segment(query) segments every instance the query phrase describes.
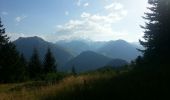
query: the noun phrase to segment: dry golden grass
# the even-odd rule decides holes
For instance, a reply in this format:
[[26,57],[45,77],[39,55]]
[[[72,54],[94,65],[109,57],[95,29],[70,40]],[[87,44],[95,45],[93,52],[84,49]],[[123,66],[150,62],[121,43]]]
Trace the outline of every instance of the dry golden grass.
[[10,88],[12,88],[19,85],[21,85],[24,83],[18,84],[4,84],[0,85],[0,100],[39,100],[48,98],[53,97],[61,96],[63,93],[67,92],[71,92],[75,90],[76,86],[82,87],[86,85],[86,84],[90,84],[98,80],[110,78],[114,76],[114,73],[113,75],[107,74],[103,74],[99,73],[101,74],[89,74],[77,76],[70,76],[65,78],[58,83],[45,86],[44,86],[37,88],[30,89],[23,87],[19,90],[10,91]]

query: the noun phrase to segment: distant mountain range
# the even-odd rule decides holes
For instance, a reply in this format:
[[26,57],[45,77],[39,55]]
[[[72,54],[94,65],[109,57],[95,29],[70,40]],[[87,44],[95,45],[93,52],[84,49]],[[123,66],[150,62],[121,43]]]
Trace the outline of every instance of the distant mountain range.
[[116,41],[112,41],[105,43],[102,47],[97,50],[97,52],[104,55],[115,59],[116,58],[123,59],[129,62],[132,60],[134,60],[139,54],[140,56],[140,52],[136,49],[140,47],[136,45],[134,45],[123,40],[118,40]]
[[[122,66],[128,63],[126,61],[117,59],[118,60],[113,60],[113,59],[106,56],[104,56],[95,52],[91,51],[86,51],[84,52],[83,52],[79,55],[71,60],[66,64],[64,68],[65,68],[65,70],[69,71],[73,68],[71,67],[75,67],[76,71],[78,72],[82,72],[86,71],[95,70],[105,66],[109,64],[110,66],[115,67]],[[114,61],[116,62],[113,62]]]
[[62,46],[60,47],[62,47],[67,49],[71,51],[70,52],[76,56],[80,54],[82,52],[90,50],[109,57],[112,58],[117,59],[115,58],[123,59],[129,62],[134,59],[139,55],[141,55],[141,53],[136,49],[139,48],[140,50],[141,46],[136,43],[129,43],[123,40],[119,40],[113,41],[104,42],[84,41],[78,40],[76,41],[69,41],[71,42],[64,41],[60,41],[55,44]]
[[59,41],[55,44],[58,45],[70,51],[70,53],[71,51],[73,55],[74,54],[76,56],[80,54],[80,53],[84,51],[91,50],[90,46],[85,42],[83,41],[69,41],[71,42],[63,41]]
[[21,37],[17,39],[17,40],[13,42],[16,46],[17,50],[21,53],[23,53],[27,60],[29,60],[33,52],[34,47],[35,49],[36,47],[39,52],[40,58],[42,60],[47,50],[47,48],[50,48],[57,62],[57,63],[59,70],[65,71],[69,71],[74,66],[78,72],[93,70],[100,68],[107,65],[107,66],[111,66],[116,67],[124,65],[131,60],[135,59],[139,54],[140,56],[140,52],[138,52],[136,48],[140,47],[139,46],[127,42],[123,40],[111,41],[107,42],[79,41],[69,41],[71,42],[65,41],[60,41],[54,44],[55,43],[48,42],[39,37],[35,36],[36,37],[24,37],[26,38]]
[[21,53],[23,53],[27,60],[29,60],[33,52],[33,49],[36,48],[39,52],[39,54],[42,61],[47,50],[47,48],[50,48],[56,60],[58,65],[61,66],[62,66],[71,59],[72,59],[73,55],[68,51],[65,49],[57,45],[46,41],[41,38],[40,38],[36,36],[34,37],[27,37],[25,38],[21,37],[17,39],[17,40],[13,42],[16,46],[17,50]]
[[67,49],[71,52],[76,56],[85,51],[90,51],[88,50],[93,51],[95,51],[104,45],[106,42],[97,42],[91,41],[79,40],[76,40],[72,41],[60,41],[56,42],[56,44],[62,47]]

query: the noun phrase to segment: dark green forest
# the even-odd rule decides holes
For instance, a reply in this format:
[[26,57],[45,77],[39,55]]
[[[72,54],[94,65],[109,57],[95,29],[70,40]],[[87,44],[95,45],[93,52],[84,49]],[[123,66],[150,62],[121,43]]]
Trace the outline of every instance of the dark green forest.
[[33,53],[29,61],[29,62],[25,59],[24,55],[19,53],[16,49],[15,45],[10,41],[9,42],[9,38],[5,33],[5,29],[0,21],[0,57],[0,82],[2,83],[21,82],[29,80],[40,80],[44,78],[48,73],[56,73],[57,70],[55,69],[56,67],[56,63],[54,58],[52,54],[50,49],[48,48],[47,52],[44,58],[43,64],[41,63],[37,49],[35,47]]
[[97,81],[86,83],[86,81],[83,82],[83,86],[76,86],[71,92],[67,92],[67,91],[59,96],[45,97],[42,99],[49,100],[92,100],[123,99],[129,99],[142,100],[149,99],[154,100],[159,99],[163,100],[165,99],[169,100],[170,80],[170,64],[169,60],[170,54],[170,0],[148,0],[148,2],[151,6],[147,8],[151,11],[146,13],[143,17],[146,21],[144,26],[141,26],[145,33],[142,40],[139,40],[140,44],[145,48],[143,49],[138,49],[142,54],[142,56],[139,56],[128,65],[124,66],[120,69],[115,69],[107,67],[94,71],[83,73],[77,73],[75,66],[72,66],[72,72],[68,73],[60,72],[57,69],[57,64],[55,59],[52,54],[50,49],[48,48],[45,56],[42,63],[41,63],[38,50],[34,48],[33,54],[28,62],[24,56],[17,51],[15,46],[9,39],[5,32],[5,28],[3,26],[0,20],[0,83],[17,83],[31,81],[36,81],[57,82],[63,79],[68,76],[78,77],[82,75],[90,75],[93,73],[100,73],[101,75],[104,73],[110,73],[114,72],[116,76],[109,78],[105,79],[101,79]]

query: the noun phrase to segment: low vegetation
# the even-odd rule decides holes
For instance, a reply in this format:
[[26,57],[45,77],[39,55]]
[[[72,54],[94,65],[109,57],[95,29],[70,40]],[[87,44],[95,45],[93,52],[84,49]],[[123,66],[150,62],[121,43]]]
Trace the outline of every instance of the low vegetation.
[[166,98],[170,97],[168,95],[167,96],[169,88],[167,87],[168,85],[168,78],[167,73],[160,72],[159,69],[153,71],[149,70],[147,71],[137,69],[126,71],[128,70],[122,70],[116,71],[113,69],[108,68],[110,69],[105,68],[107,69],[101,69],[97,71],[90,72],[77,75],[69,75],[62,79],[61,80],[49,82],[50,81],[37,81],[27,82],[15,84],[1,84],[0,87],[0,100],[98,100],[119,99],[131,99],[140,100],[149,99]]
[[[53,82],[39,81],[29,82],[14,84],[1,84],[0,87],[0,99],[5,100],[38,100],[43,99],[47,100],[60,99],[58,100],[67,99],[71,99],[70,96],[74,96],[71,94],[78,95],[80,96],[78,98],[77,96],[77,99],[86,97],[84,93],[87,92],[88,94],[98,90],[93,90],[93,89],[98,87],[109,80],[110,80],[115,77],[117,75],[115,71],[111,71],[111,70],[109,71],[105,71],[90,73],[86,73],[81,75],[73,76],[73,75],[65,77],[65,78],[57,82]],[[71,98],[74,100],[74,97]],[[79,94],[80,92],[80,95]]]

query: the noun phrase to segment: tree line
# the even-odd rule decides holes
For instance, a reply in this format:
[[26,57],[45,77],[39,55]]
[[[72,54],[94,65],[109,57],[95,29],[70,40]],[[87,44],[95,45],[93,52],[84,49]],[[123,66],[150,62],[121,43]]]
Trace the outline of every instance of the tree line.
[[49,73],[56,73],[57,71],[57,65],[54,57],[50,49],[51,48],[48,48],[44,58],[43,63],[41,63],[39,56],[38,50],[35,48],[34,47],[33,53],[29,61],[27,62],[23,54],[20,54],[16,49],[15,45],[10,41],[9,42],[9,38],[5,32],[5,29],[2,24],[1,19],[0,20],[0,81],[1,83],[14,82],[19,82],[29,80],[38,80],[44,78],[44,76],[48,74]]

